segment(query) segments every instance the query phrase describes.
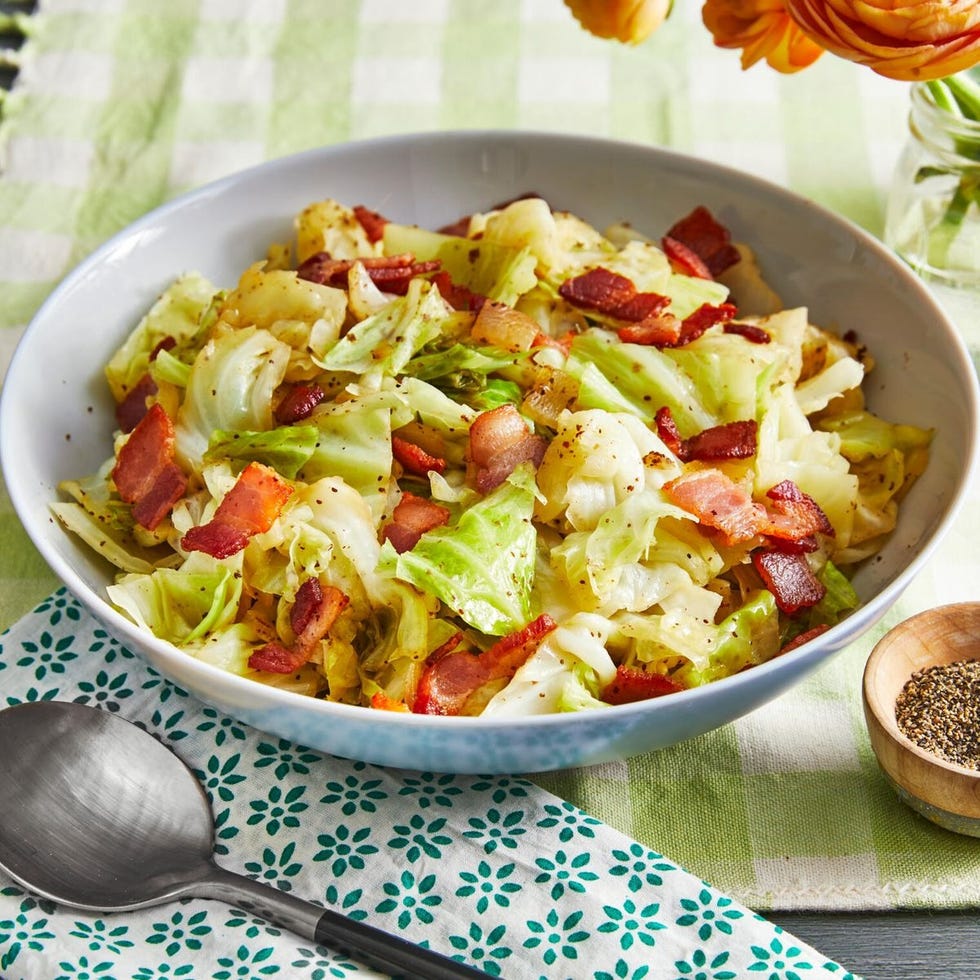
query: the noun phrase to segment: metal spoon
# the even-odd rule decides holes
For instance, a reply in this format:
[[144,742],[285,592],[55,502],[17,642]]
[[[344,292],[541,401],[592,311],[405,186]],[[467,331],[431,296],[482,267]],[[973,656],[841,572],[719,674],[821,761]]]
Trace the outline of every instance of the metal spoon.
[[223,901],[258,915],[305,938],[351,955],[377,969],[430,980],[487,976],[480,971],[371,926],[218,867],[213,861],[213,818],[206,794],[190,769],[155,737],[117,715],[76,702],[29,702],[0,711],[0,783],[6,790],[0,800],[0,867],[30,891],[61,904],[98,912],[136,910],[192,896]]

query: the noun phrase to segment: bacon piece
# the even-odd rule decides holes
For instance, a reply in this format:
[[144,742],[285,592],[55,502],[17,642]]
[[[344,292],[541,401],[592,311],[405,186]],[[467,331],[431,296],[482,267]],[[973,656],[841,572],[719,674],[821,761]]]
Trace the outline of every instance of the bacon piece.
[[714,325],[731,320],[738,313],[734,304],[726,303],[715,305],[705,303],[682,320],[680,335],[675,346],[682,346],[694,341]]
[[[158,388],[150,373],[146,371],[115,409],[118,426],[125,433],[131,432],[147,412],[147,399],[157,393]],[[176,344],[176,339],[170,335],[160,340],[150,353],[149,362],[153,362],[161,351],[172,349]]]
[[228,557],[243,549],[253,535],[267,531],[278,517],[283,507],[293,491],[292,487],[278,475],[274,469],[253,461],[242,472],[235,483],[222,500],[209,523],[188,529],[180,543],[184,551],[201,551],[220,559]]
[[766,495],[776,513],[770,510],[766,526],[762,529],[765,534],[778,538],[800,541],[817,533],[834,536],[835,530],[826,514],[815,500],[804,492],[792,481],[787,479],[780,482],[769,489]]
[[678,692],[685,689],[681,684],[664,675],[618,664],[614,680],[604,687],[599,696],[601,700],[614,705],[631,703]]
[[755,455],[757,447],[757,433],[758,425],[754,419],[738,420],[705,429],[684,440],[684,454],[681,459],[707,461],[750,458]]
[[417,445],[394,434],[391,439],[393,456],[407,472],[417,476],[426,476],[428,472],[434,471],[440,474],[444,472],[446,465],[445,459],[431,455]]
[[531,433],[515,407],[511,404],[506,404],[480,414],[471,424],[469,434],[469,459],[475,468],[475,484],[480,493],[486,493],[503,483],[517,466],[528,460],[538,467],[548,445],[543,438]]
[[277,422],[281,424],[289,424],[309,417],[313,410],[325,397],[325,393],[319,385],[313,383],[308,385],[304,384],[297,384],[290,390],[275,409],[275,417]]
[[705,262],[694,250],[677,239],[665,234],[661,242],[662,249],[667,257],[674,272],[696,278],[713,279],[711,271]]
[[704,461],[750,458],[755,454],[757,446],[757,423],[753,420],[739,420],[707,428],[686,439],[681,438],[669,408],[665,406],[656,412],[655,421],[660,439],[683,461],[699,460]]
[[826,589],[813,572],[804,554],[794,551],[785,551],[777,549],[756,549],[751,556],[753,564],[767,588],[773,595],[779,610],[788,615],[793,615],[802,609],[811,607],[820,601],[826,593]]
[[723,271],[740,260],[740,255],[736,247],[732,244],[729,230],[717,221],[711,212],[705,206],[698,206],[668,230],[667,237],[674,239],[691,249],[704,263],[713,277],[717,277]]
[[382,533],[384,540],[390,541],[397,552],[402,553],[413,548],[424,533],[449,522],[450,512],[447,508],[428,499],[417,496],[409,492],[403,492],[400,500],[393,510],[391,520],[384,528]]
[[597,267],[564,281],[559,285],[559,294],[573,304],[612,315],[622,304],[627,303],[636,295],[635,286],[631,280],[624,276],[601,267]]
[[648,346],[667,347],[676,346],[681,337],[682,321],[672,314],[666,312],[646,318],[638,323],[634,323],[620,328],[617,332],[619,339],[625,343],[634,343]]
[[503,638],[481,654],[455,650],[462,638],[460,634],[431,654],[425,662],[412,707],[414,714],[456,715],[461,712],[470,696],[486,683],[512,678],[517,670],[537,648],[546,635],[558,626],[548,614],[543,614],[521,629]]
[[457,311],[479,311],[488,298],[475,292],[466,287],[455,283],[447,271],[441,270],[436,273],[431,280],[439,291],[441,296]]
[[135,522],[150,530],[156,528],[186,491],[187,478],[176,462],[170,462],[159,471],[149,489],[132,504],[132,512]]
[[294,647],[308,656],[319,641],[325,637],[332,628],[337,619],[349,603],[349,597],[337,587],[328,585],[324,588],[316,578],[309,578],[302,583],[297,591],[293,606],[290,612],[290,625],[296,637]]
[[290,626],[295,636],[294,643],[288,647],[276,641],[267,644],[250,654],[248,665],[254,669],[284,674],[292,673],[308,662],[317,643],[325,637],[349,602],[348,596],[335,586],[322,587],[318,579],[310,577],[302,583],[297,591],[290,614]]
[[440,270],[441,263],[437,260],[416,262],[411,252],[393,256],[371,256],[352,259],[333,259],[327,252],[318,252],[308,258],[297,268],[298,278],[322,284],[342,288],[346,286],[348,272],[355,262],[362,264],[372,281],[381,289],[390,293],[403,294],[407,291],[409,282],[416,276]]
[[679,458],[684,459],[685,448],[684,443],[668,406],[662,406],[655,415],[655,423],[659,437],[670,450]]
[[248,666],[252,669],[281,674],[290,674],[295,672],[307,662],[306,654],[273,641],[264,645],[251,653],[248,659]]
[[[681,321],[668,312],[655,313],[635,323],[619,328],[618,335],[622,341],[661,347],[679,347],[694,341],[714,325],[730,321],[737,312],[735,305],[725,303],[717,305],[703,304]],[[645,293],[637,296],[651,296],[656,294]]]
[[780,648],[779,655],[789,652],[801,646],[827,631],[831,627],[827,624],[821,624],[799,634]]
[[725,474],[715,468],[704,468],[687,472],[664,485],[664,490],[674,503],[695,515],[702,524],[721,530],[728,544],[746,541],[759,534],[780,540],[779,550],[800,555],[815,550],[811,536],[818,533],[834,536],[834,528],[818,504],[791,481],[785,480],[769,489],[767,496],[772,502],[771,510],[754,500]]
[[139,380],[116,407],[116,419],[121,430],[126,433],[131,432],[147,413],[147,399],[157,393],[158,387],[148,371]]
[[452,222],[437,229],[438,233],[454,237],[467,237],[472,217],[472,215],[465,215]]
[[741,336],[750,342],[758,344],[766,344],[771,342],[771,335],[764,329],[756,325],[735,321],[728,321],[723,324],[723,331],[727,334],[735,334]]
[[674,504],[695,515],[701,523],[720,530],[729,544],[746,541],[758,534],[766,518],[765,509],[725,474],[715,468],[705,468],[687,472],[664,484],[663,490]]
[[353,209],[354,214],[372,244],[382,240],[388,219],[362,205],[356,205]]
[[121,498],[133,506],[134,520],[149,530],[155,529],[185,492],[187,482],[186,477],[175,461],[175,432],[173,422],[159,403],[155,403],[137,424],[119,451],[111,476]]

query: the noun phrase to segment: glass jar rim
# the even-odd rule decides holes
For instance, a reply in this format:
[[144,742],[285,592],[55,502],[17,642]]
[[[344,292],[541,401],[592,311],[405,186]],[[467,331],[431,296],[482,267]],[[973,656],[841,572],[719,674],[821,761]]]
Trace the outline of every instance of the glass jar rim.
[[980,121],[953,113],[938,104],[927,83],[923,82],[916,82],[911,85],[911,100],[913,117],[950,135],[970,139],[980,139]]
[[929,148],[935,154],[958,166],[970,165],[975,167],[980,161],[980,121],[955,114],[939,104],[926,83],[916,82],[911,87],[911,108],[909,114],[909,128],[914,138]]

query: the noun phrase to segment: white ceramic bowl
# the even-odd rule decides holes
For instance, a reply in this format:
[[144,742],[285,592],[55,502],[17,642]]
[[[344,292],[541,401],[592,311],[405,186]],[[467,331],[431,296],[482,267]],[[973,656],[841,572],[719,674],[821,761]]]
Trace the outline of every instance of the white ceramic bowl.
[[[811,203],[750,176],[663,150],[586,138],[543,134],[473,131],[396,137],[324,148],[263,165],[193,192],[151,213],[104,245],[66,278],[35,317],[13,358],[0,409],[0,451],[11,498],[34,543],[62,580],[107,627],[179,686],[260,729],[333,754],[399,767],[456,772],[530,772],[601,762],[670,745],[728,723],[788,689],[877,621],[905,587],[953,520],[976,455],[978,402],[974,371],[952,325],[913,274],[870,236]],[[878,557],[859,571],[854,582],[864,605],[846,621],[788,655],[712,685],[652,701],[596,711],[513,720],[413,716],[333,704],[275,690],[213,668],[138,630],[103,598],[111,570],[53,520],[48,509],[60,480],[89,473],[106,457],[113,425],[111,401],[103,381],[103,364],[156,296],[181,271],[198,270],[220,285],[232,286],[243,268],[264,255],[268,242],[290,238],[292,216],[308,203],[326,196],[378,210],[394,220],[434,227],[530,190],[600,226],[625,218],[655,237],[698,204],[706,205],[742,240],[754,246],[766,276],[790,305],[809,305],[814,323],[858,331],[878,360],[869,388],[871,406],[887,417],[937,428],[929,469],[905,502],[898,530]]]

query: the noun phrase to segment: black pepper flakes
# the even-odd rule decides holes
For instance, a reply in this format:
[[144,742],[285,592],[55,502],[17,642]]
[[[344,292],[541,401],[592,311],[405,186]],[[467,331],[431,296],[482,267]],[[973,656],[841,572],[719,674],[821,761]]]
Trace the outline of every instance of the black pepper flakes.
[[980,772],[980,660],[965,659],[945,664],[937,664],[914,673],[896,699],[895,716],[900,730],[918,746],[948,762]]

